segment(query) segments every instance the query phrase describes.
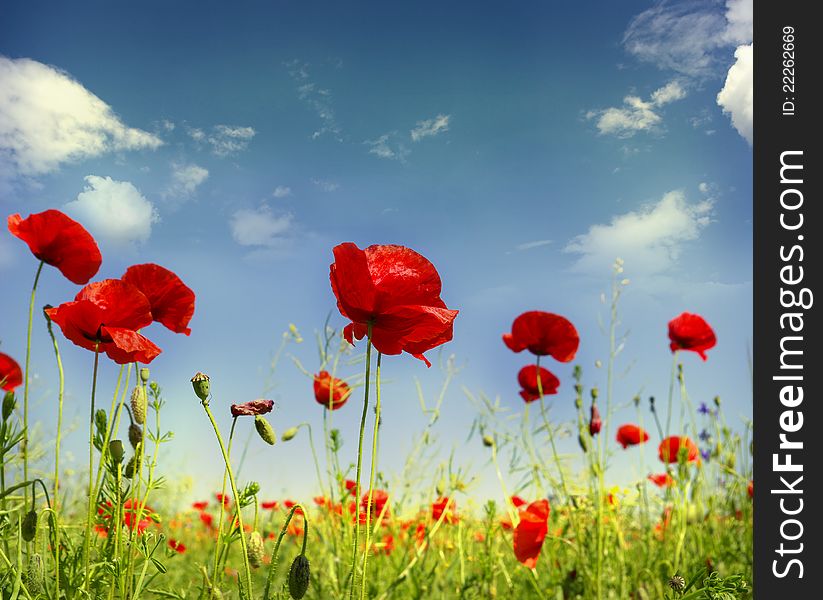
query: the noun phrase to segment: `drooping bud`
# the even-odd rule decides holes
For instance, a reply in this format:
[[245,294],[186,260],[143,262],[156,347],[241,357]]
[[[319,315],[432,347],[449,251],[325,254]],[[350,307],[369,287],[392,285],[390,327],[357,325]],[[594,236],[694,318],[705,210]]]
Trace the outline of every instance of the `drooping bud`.
[[298,431],[298,427],[293,427],[288,429],[282,434],[281,439],[284,442],[290,441],[292,439],[297,435]]
[[720,396],[715,396],[713,400],[716,407],[719,408],[720,408],[721,404],[721,401]]
[[294,560],[289,570],[288,583],[290,595],[294,600],[298,600],[302,599],[308,589],[310,578],[310,565],[308,560],[303,554],[299,554]]
[[2,406],[2,417],[3,421],[7,421],[10,417],[16,405],[16,401],[14,392],[10,391],[5,393]]
[[261,534],[257,530],[250,532],[247,542],[247,553],[249,564],[255,569],[260,567],[262,563],[264,554],[264,542]]
[[193,387],[195,393],[201,401],[206,402],[210,393],[210,381],[208,376],[201,372],[197,372],[192,378],[191,380]]
[[584,453],[588,452],[588,439],[585,435],[585,430],[581,428],[578,437],[578,441],[579,445]]
[[136,453],[128,462],[124,470],[124,475],[129,479],[133,479],[135,475],[139,468]]
[[596,404],[593,403],[591,407],[591,411],[589,427],[589,432],[592,437],[599,433],[602,426],[602,422],[600,414]]
[[124,457],[124,449],[122,441],[118,439],[110,440],[109,447],[109,453],[115,463],[117,464],[121,463]]
[[144,385],[148,383],[150,375],[150,371],[148,367],[144,367],[142,368],[141,368],[139,373],[141,381]]
[[489,447],[490,448],[494,446],[495,444],[494,438],[491,435],[487,434],[483,436],[482,440],[485,447]]
[[266,419],[262,415],[257,415],[255,418],[255,427],[260,437],[266,442],[271,445],[275,444],[277,440],[277,437],[272,427]]
[[37,519],[38,519],[36,511],[32,509],[24,516],[21,525],[21,535],[26,542],[31,542],[35,538],[37,527]]
[[142,442],[143,438],[143,432],[141,427],[134,423],[129,426],[128,431],[128,438],[131,445],[133,449],[136,449],[138,445]]
[[33,553],[29,558],[26,571],[25,582],[26,586],[31,597],[35,597],[43,591],[44,575],[42,559],[38,553]]
[[98,409],[95,414],[95,426],[98,432],[101,436],[105,436],[107,427],[107,416],[105,410],[101,409]]
[[146,411],[147,399],[143,386],[136,386],[132,392],[130,399],[131,410],[133,418],[136,423],[141,425],[145,423],[146,415]]

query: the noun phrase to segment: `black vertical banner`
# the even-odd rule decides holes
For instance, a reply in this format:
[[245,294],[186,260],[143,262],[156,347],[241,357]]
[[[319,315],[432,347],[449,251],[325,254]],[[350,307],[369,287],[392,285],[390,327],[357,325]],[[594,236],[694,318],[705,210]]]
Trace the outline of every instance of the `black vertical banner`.
[[817,358],[822,324],[814,295],[820,291],[820,272],[823,257],[816,241],[823,231],[820,186],[823,170],[820,153],[818,115],[823,108],[821,93],[821,27],[813,12],[816,2],[755,2],[754,39],[754,333],[754,589],[757,600],[822,598],[820,576],[823,571],[823,532],[820,525],[823,508],[823,398],[821,392],[823,365]]

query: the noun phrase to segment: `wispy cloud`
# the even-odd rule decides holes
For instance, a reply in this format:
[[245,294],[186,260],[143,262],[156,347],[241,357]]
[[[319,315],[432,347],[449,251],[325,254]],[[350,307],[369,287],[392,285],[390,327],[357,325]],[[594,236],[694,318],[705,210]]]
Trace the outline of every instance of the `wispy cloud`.
[[331,181],[318,179],[311,179],[312,183],[323,191],[328,193],[337,191],[340,187],[339,183]]
[[277,256],[289,247],[293,240],[297,226],[294,217],[291,213],[273,210],[270,206],[265,203],[254,209],[241,209],[234,212],[231,217],[229,224],[232,237],[238,244],[252,250],[246,258],[272,258]]
[[171,181],[163,192],[163,196],[174,198],[187,198],[193,195],[201,184],[208,178],[209,174],[208,170],[195,164],[188,164],[172,163]]
[[222,124],[214,125],[209,132],[201,128],[187,128],[187,135],[199,145],[206,145],[216,157],[224,158],[235,155],[247,149],[250,142],[256,134],[255,128],[248,126],[233,126]]
[[524,251],[548,245],[553,243],[552,240],[538,240],[519,244],[514,248],[518,251]]
[[424,138],[435,136],[443,132],[448,131],[451,115],[439,114],[432,119],[422,120],[417,122],[415,127],[410,132],[411,141],[417,142]]
[[281,185],[279,185],[272,191],[272,196],[276,198],[282,198],[287,197],[292,195],[292,191],[290,187]]
[[749,144],[753,145],[753,44],[739,46],[735,52],[736,61],[729,70],[724,86],[717,96],[717,102],[722,108],[724,113],[728,113],[731,117],[732,125]]
[[320,120],[320,127],[311,134],[312,139],[316,139],[326,134],[330,135],[338,141],[342,141],[341,135],[342,131],[336,120],[335,113],[333,108],[331,91],[318,85],[311,77],[308,64],[296,59],[285,64],[289,74],[297,86],[298,97],[314,111]]
[[384,159],[396,160],[402,163],[406,161],[406,158],[410,152],[402,142],[398,140],[395,132],[385,134],[374,140],[366,140],[364,143],[369,146],[369,153]]
[[653,92],[648,100],[644,100],[637,96],[630,95],[625,97],[623,106],[587,111],[586,118],[590,120],[596,119],[596,126],[600,133],[606,135],[613,135],[620,138],[629,138],[640,132],[657,132],[661,130],[662,118],[659,113],[659,109],[672,102],[685,98],[686,90],[680,82],[674,80]]

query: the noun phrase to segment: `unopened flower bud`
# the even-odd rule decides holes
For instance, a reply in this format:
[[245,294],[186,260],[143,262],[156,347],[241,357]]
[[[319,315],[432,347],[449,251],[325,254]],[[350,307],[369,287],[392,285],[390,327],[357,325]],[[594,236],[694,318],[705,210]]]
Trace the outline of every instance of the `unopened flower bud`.
[[595,367],[597,368],[601,368],[602,366],[602,361],[598,359],[598,360],[595,361]]
[[717,408],[720,408],[721,404],[721,401],[720,396],[715,396],[713,400],[714,400],[714,403]]
[[37,528],[37,519],[38,519],[36,511],[32,509],[24,516],[21,525],[21,532],[23,539],[27,542],[33,541]]
[[134,478],[135,474],[139,469],[138,465],[137,456],[134,454],[128,462],[124,470],[124,474],[127,478],[132,479]]
[[299,554],[294,560],[289,570],[288,583],[290,595],[294,600],[298,600],[302,599],[308,589],[310,577],[310,565],[308,560],[303,554]]
[[591,396],[592,400],[596,400],[599,396],[599,391],[597,387],[593,387],[591,390]]
[[136,423],[141,425],[145,423],[146,415],[146,409],[147,401],[145,392],[143,386],[136,386],[132,392],[130,399],[131,410],[133,419]]
[[293,427],[288,429],[282,434],[281,439],[284,442],[290,441],[292,439],[297,435],[298,431],[298,427]]
[[33,598],[38,595],[43,591],[44,575],[42,559],[39,553],[33,553],[29,558],[26,571],[25,583],[29,593]]
[[633,398],[633,402],[636,408],[637,407],[638,407],[640,403],[641,399],[639,395],[635,395]]
[[149,380],[150,375],[150,371],[148,367],[145,367],[141,368],[139,373],[141,382],[144,384],[147,384]]
[[243,491],[243,496],[254,496],[260,491],[260,487],[259,483],[255,481],[252,481],[248,483]]
[[124,449],[122,441],[118,439],[109,441],[109,453],[113,460],[117,464],[121,463],[124,457]]
[[578,436],[578,442],[580,447],[584,453],[588,452],[588,440],[583,429],[581,429]]
[[256,569],[261,566],[264,554],[264,542],[261,534],[257,530],[250,532],[247,542],[247,555],[250,566]]
[[105,410],[100,409],[95,412],[95,426],[99,434],[105,436],[107,427],[107,416]]
[[7,421],[10,417],[15,407],[16,403],[15,396],[14,392],[10,391],[5,393],[2,406],[2,417],[3,421]]
[[208,399],[210,392],[210,381],[208,376],[201,372],[197,372],[191,380],[195,394],[204,402]]
[[276,444],[277,437],[272,427],[266,419],[261,415],[257,415],[255,418],[255,427],[260,437],[266,442],[271,445]]
[[484,435],[482,439],[484,446],[491,448],[495,445],[494,439],[491,435],[487,434],[485,435]]
[[138,445],[142,442],[143,438],[143,432],[141,427],[134,423],[129,426],[128,431],[128,438],[131,445],[133,449],[137,449]]
[[593,403],[591,407],[590,419],[589,428],[589,432],[592,437],[599,433],[602,426],[602,422],[600,414],[596,404]]

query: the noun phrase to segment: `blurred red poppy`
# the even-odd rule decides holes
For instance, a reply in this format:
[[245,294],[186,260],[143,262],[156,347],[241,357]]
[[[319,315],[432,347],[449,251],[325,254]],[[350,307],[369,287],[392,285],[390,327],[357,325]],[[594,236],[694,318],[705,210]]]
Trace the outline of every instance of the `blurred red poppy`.
[[394,549],[394,537],[390,534],[386,534],[383,538],[382,542],[376,543],[374,550],[376,554],[381,552],[386,555],[390,555]]
[[146,296],[150,304],[153,321],[158,322],[174,332],[189,335],[191,331],[188,325],[193,315],[195,307],[195,293],[185,285],[177,275],[168,269],[152,263],[130,266],[120,279],[132,284]]
[[704,361],[708,358],[704,352],[716,345],[716,337],[714,331],[702,317],[696,314],[685,312],[668,323],[668,334],[671,341],[670,346],[671,351],[684,350],[695,351]]
[[240,404],[232,404],[230,408],[233,417],[244,416],[254,416],[268,413],[273,409],[274,401],[266,399],[257,399]]
[[440,297],[441,280],[434,266],[425,257],[406,247],[395,245],[373,245],[361,251],[354,243],[343,243],[334,248],[335,261],[330,267],[330,280],[341,314],[353,322],[344,328],[344,336],[350,343],[367,335],[369,322],[372,326],[371,342],[382,354],[395,355],[404,351],[429,364],[423,353],[452,339],[453,322],[459,311],[448,309]]
[[52,209],[40,213],[32,214],[24,220],[19,214],[10,215],[7,220],[8,228],[13,235],[26,242],[34,256],[40,260],[59,269],[64,276],[75,284],[84,285],[98,272],[102,259],[99,249],[93,237],[78,223],[60,211]]
[[590,413],[589,432],[592,437],[599,433],[602,426],[602,422],[600,414],[596,404],[593,403],[591,407]]
[[356,482],[353,480],[347,479],[344,481],[346,489],[352,496],[356,496]]
[[10,392],[23,383],[23,378],[22,371],[18,363],[10,356],[4,353],[0,352],[0,388],[6,392]]
[[103,352],[118,364],[137,362],[148,364],[161,352],[160,348],[135,331],[151,323],[150,305],[145,296],[132,285],[117,279],[108,279],[89,284],[80,290],[73,302],[64,303],[55,308],[45,310],[51,320],[59,325],[65,337],[80,347],[94,351],[99,340],[99,351]]
[[681,446],[684,448],[687,454],[687,461],[690,462],[697,460],[699,456],[699,450],[696,444],[687,437],[673,436],[669,436],[662,441],[659,446],[658,453],[660,460],[665,463],[674,463],[678,461],[678,456]]
[[208,501],[200,501],[192,503],[192,507],[196,510],[201,511],[206,509],[208,505]]
[[[384,520],[390,513],[390,508],[386,504],[389,498],[388,492],[379,489],[375,489],[372,494],[372,501],[371,516],[373,521],[382,511]],[[361,497],[361,510],[365,512],[367,510],[369,503],[369,493],[368,491]]]
[[329,503],[328,499],[324,496],[314,496],[313,499],[314,503],[318,506],[322,507]]
[[227,495],[222,493],[217,493],[216,492],[215,497],[218,503],[222,503],[223,507],[227,507],[229,506],[231,502],[231,498]]
[[213,517],[210,513],[204,512],[200,512],[199,517],[202,523],[208,527],[213,529]]
[[[540,390],[538,387],[537,365],[527,365],[520,370],[518,374],[518,382],[522,389],[520,395],[526,403],[531,402],[540,398]],[[539,366],[540,380],[543,396],[548,395],[557,394],[558,389],[560,382],[558,378],[548,370]]]
[[[135,502],[130,498],[123,503],[123,524],[130,529],[136,529],[138,534],[142,534],[152,521],[151,515],[154,511],[148,505],[143,505],[141,510],[141,502]],[[114,510],[113,504],[109,501],[98,506],[98,513],[104,521],[103,528],[107,530],[111,527],[104,522],[110,521]],[[140,520],[136,519],[139,512]]]
[[753,482],[751,479],[748,483],[747,488],[747,492],[749,499],[753,498]]
[[514,552],[518,561],[528,568],[534,568],[542,548],[543,543],[548,531],[548,519],[550,512],[549,500],[543,499],[532,503],[524,510],[520,511],[520,520],[514,531],[513,542]]
[[288,499],[284,501],[284,505],[286,509],[290,509],[294,507],[297,503],[294,501]]
[[279,502],[275,500],[276,501],[262,501],[260,505],[262,509],[269,510],[273,510],[279,507]]
[[313,382],[314,395],[316,402],[331,410],[335,410],[343,406],[351,395],[351,390],[347,383],[340,379],[330,375],[327,371],[323,370],[313,377],[314,383]]
[[524,499],[517,495],[513,495],[512,497],[511,495],[511,501],[513,505],[517,508],[527,504],[527,503]]
[[540,311],[529,311],[521,314],[513,321],[511,333],[503,334],[503,341],[511,350],[518,353],[526,349],[538,356],[549,355],[561,362],[570,362],[575,356],[579,346],[579,338],[578,333],[573,324],[564,317],[551,313]]
[[178,553],[183,554],[186,550],[186,546],[178,541],[173,539],[169,539],[168,544],[170,548]]
[[675,485],[675,481],[672,476],[667,473],[663,473],[659,474],[650,474],[647,479],[656,485],[656,486],[661,487],[671,487]]
[[631,445],[637,445],[648,441],[649,437],[648,433],[638,426],[631,424],[626,424],[617,429],[616,439],[624,449]]
[[432,505],[432,519],[436,521],[440,519],[443,515],[443,522],[446,523],[453,524],[458,522],[458,518],[455,512],[456,508],[456,504],[454,500],[448,497],[439,497]]

